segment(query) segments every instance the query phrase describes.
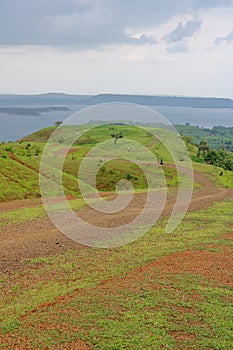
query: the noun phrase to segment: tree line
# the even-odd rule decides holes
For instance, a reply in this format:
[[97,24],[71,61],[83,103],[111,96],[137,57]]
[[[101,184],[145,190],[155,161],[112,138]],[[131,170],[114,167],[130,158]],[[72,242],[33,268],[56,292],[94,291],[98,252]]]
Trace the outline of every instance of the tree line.
[[220,150],[210,149],[210,148],[207,141],[203,140],[199,143],[198,147],[197,158],[200,160],[202,160],[207,163],[210,164],[223,168],[224,170],[228,170],[233,171],[233,153],[226,150],[227,149],[221,148]]

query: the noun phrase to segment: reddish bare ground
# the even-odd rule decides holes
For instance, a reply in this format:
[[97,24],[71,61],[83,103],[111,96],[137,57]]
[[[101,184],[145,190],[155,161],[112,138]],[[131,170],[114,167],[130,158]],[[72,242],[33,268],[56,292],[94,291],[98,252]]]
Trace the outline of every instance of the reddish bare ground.
[[[0,345],[1,343],[8,344],[3,348],[10,350],[28,350],[35,349],[35,347],[33,347],[33,349],[31,344],[30,339],[23,337],[14,337],[14,335],[10,334],[3,336],[2,337],[0,333]],[[48,347],[43,347],[43,350],[91,350],[92,348],[83,341],[81,339],[74,342],[66,343],[58,347],[57,345]]]
[[[30,311],[21,317],[21,321],[28,330],[33,332],[36,325],[38,336],[46,330],[51,329],[61,332],[79,332],[83,330],[68,322],[64,323],[59,317],[59,311],[70,316],[70,319],[77,319],[80,315],[80,311],[76,309],[72,306],[72,301],[82,296],[83,300],[87,300],[92,297],[105,301],[107,308],[108,298],[109,295],[115,295],[124,297],[126,291],[141,295],[142,290],[153,291],[164,288],[169,289],[173,293],[179,293],[182,300],[191,301],[203,301],[197,290],[191,291],[187,294],[175,288],[171,282],[171,278],[188,273],[205,277],[203,284],[233,286],[231,273],[233,266],[233,252],[227,247],[217,245],[213,248],[219,248],[215,251],[211,250],[201,251],[189,251],[173,254],[152,262],[142,267],[133,269],[124,276],[116,277],[105,280],[95,287],[80,289],[61,297],[57,297],[54,302],[42,304],[35,309]],[[6,349],[20,349],[18,350],[30,349],[30,339],[22,335],[18,337],[13,334],[9,333],[0,335],[0,340],[8,344]],[[61,345],[50,349],[75,349],[84,350],[93,349],[81,340]],[[170,334],[179,345],[179,341],[192,339],[197,336],[181,331],[175,331]],[[196,313],[195,308],[177,306],[178,316],[177,322],[181,322],[185,314]],[[47,320],[46,324],[40,322],[40,317],[46,310]],[[31,319],[32,315],[37,321],[35,326]],[[161,283],[166,280],[166,287]],[[207,323],[202,325],[208,327]]]
[[[80,295],[87,297],[99,295],[101,299],[105,295],[116,294],[121,295],[123,290],[132,290],[136,293],[141,291],[142,286],[153,291],[164,287],[157,280],[169,280],[180,274],[187,273],[205,277],[207,283],[219,285],[233,286],[231,272],[233,268],[233,255],[231,250],[227,247],[215,245],[204,250],[188,251],[174,254],[160,259],[140,268],[134,269],[124,276],[111,278],[102,282],[94,288],[78,289],[63,297],[59,297],[52,303],[41,304],[20,318],[29,331],[36,326],[30,322],[30,315],[36,315],[38,335],[46,329],[53,329],[59,331],[83,331],[72,325],[56,321],[60,307],[65,312],[70,314],[71,318],[79,316],[79,310],[72,309],[68,304]],[[5,226],[0,229],[1,240],[0,255],[1,259],[0,268],[1,273],[5,273],[11,270],[22,268],[22,259],[40,256],[49,256],[68,249],[85,249],[61,234],[51,223],[48,218],[34,220],[21,224]],[[211,203],[233,197],[233,190],[227,189],[216,189],[210,180],[203,175],[195,172],[196,181],[201,184],[202,188],[194,192],[189,210],[197,210],[208,207]],[[136,194],[128,209],[116,216],[112,216],[109,224],[109,216],[105,215],[98,216],[94,214],[92,209],[86,207],[79,211],[81,215],[92,222],[106,226],[124,223],[138,214],[145,202],[145,194]],[[17,335],[10,333],[0,335],[0,342],[7,344],[5,348],[23,350],[32,349],[30,339],[22,334]],[[0,212],[25,207],[41,205],[41,201],[38,199],[0,203]],[[83,350],[92,349],[83,340],[58,345],[55,349],[65,349],[70,350],[74,349]],[[172,335],[177,342],[191,339],[193,335],[180,332],[173,332]],[[169,196],[162,216],[169,215],[175,202],[175,197]],[[40,323],[40,316],[46,308],[48,313],[48,324]],[[188,296],[193,300],[200,300],[200,296],[196,290]],[[232,240],[232,234],[228,234],[221,237]],[[180,314],[190,311],[190,310],[181,309]],[[168,283],[166,288],[171,288]]]
[[[41,218],[22,223],[14,224],[0,227],[1,244],[0,247],[0,273],[5,273],[10,270],[23,267],[22,260],[39,256],[48,256],[56,254],[68,249],[82,249],[83,247],[68,238],[57,230],[48,218]],[[129,222],[138,215],[143,208],[146,200],[146,194],[135,194],[133,199],[128,207],[124,210],[116,214],[99,214],[89,207],[85,207],[79,211],[79,217],[92,224],[103,227],[107,227],[120,226]],[[212,181],[199,172],[194,172],[195,177],[195,181],[202,185],[201,189],[194,191],[191,203],[189,207],[189,211],[198,210],[209,206],[214,202],[233,197],[233,189],[219,188],[214,187]],[[33,207],[41,205],[41,199],[28,200],[7,202],[8,203],[0,203],[0,212],[5,211],[28,207]],[[176,197],[169,195],[166,201],[162,216],[167,216],[172,212]]]

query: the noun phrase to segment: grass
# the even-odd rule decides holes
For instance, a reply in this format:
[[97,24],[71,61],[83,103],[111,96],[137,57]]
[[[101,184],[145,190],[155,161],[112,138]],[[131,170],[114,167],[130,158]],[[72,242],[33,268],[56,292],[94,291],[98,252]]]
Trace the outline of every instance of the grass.
[[[173,139],[171,145],[169,144],[170,134],[170,130],[165,130],[162,135],[160,129],[148,128],[144,129],[133,126],[122,125],[113,127],[124,134],[124,138],[118,141],[119,145],[124,145],[126,152],[125,158],[129,161],[124,163],[119,160],[115,160],[102,165],[97,176],[97,188],[102,191],[114,191],[116,184],[121,178],[130,180],[136,190],[147,188],[147,183],[141,170],[132,162],[130,162],[130,154],[127,154],[127,139],[131,139],[149,148],[158,159],[163,159],[165,165],[163,168],[166,178],[168,188],[176,188],[178,181],[176,171],[166,168],[166,164],[174,162],[171,155],[163,142],[157,138],[164,138],[177,157],[183,160],[189,155],[196,155],[196,147],[188,143],[188,150],[185,154],[173,145]],[[45,144],[44,143],[55,129],[53,126],[39,131],[19,142],[0,145],[0,178],[2,185],[0,189],[0,201],[29,198],[35,198],[40,196],[40,191],[38,182],[41,157]],[[109,125],[102,125],[92,129],[81,136],[78,143],[72,147],[65,158],[62,170],[63,185],[65,194],[80,198],[80,191],[77,180],[79,167],[84,156],[98,143],[109,139],[113,141],[110,135],[111,131]],[[201,164],[194,163],[194,166],[212,177],[218,186],[233,187],[232,173],[226,171],[220,179],[219,175],[220,169]],[[56,176],[55,168],[64,151],[67,149],[65,144],[54,143],[53,148],[54,175]],[[48,188],[53,189],[53,174],[47,182]],[[179,164],[185,165],[183,161]]]
[[[135,349],[197,349],[230,350],[232,345],[231,303],[233,291],[229,284],[217,279],[222,266],[218,267],[218,254],[225,254],[225,259],[232,246],[232,241],[225,239],[223,235],[232,233],[232,201],[220,202],[205,210],[188,213],[178,228],[171,234],[165,234],[166,220],[160,220],[147,234],[131,244],[113,249],[97,249],[75,245],[73,250],[63,251],[53,256],[40,256],[23,261],[24,269],[0,276],[0,286],[2,297],[0,301],[0,320],[2,336],[0,348],[18,348],[43,349],[47,348],[56,349],[68,348],[82,339],[94,349],[108,350]],[[38,171],[44,143],[55,128],[48,128],[29,137],[25,142],[0,145],[0,200],[29,198],[38,196]],[[63,183],[66,193],[79,197],[77,185],[77,171],[84,155],[98,142],[110,138],[108,126],[101,126],[88,135],[83,135],[78,144],[74,145],[65,160],[63,168]],[[101,166],[97,175],[97,187],[103,191],[114,190],[117,182],[123,177],[132,181],[137,193],[146,189],[146,181],[140,169],[129,161],[114,160],[106,163]],[[162,143],[150,136],[147,132],[135,127],[117,126],[125,138],[133,135],[135,140],[147,146],[158,158],[162,157],[165,163],[172,163],[172,158]],[[33,219],[46,217],[46,213],[42,205],[0,212],[0,225],[4,235],[4,229],[7,225],[23,223]],[[195,163],[193,167],[208,176],[217,187],[233,187],[232,173],[226,172],[220,177],[220,168]],[[204,265],[201,273],[194,269],[200,260],[192,261],[193,270],[189,269],[188,262],[181,253],[186,251],[197,252],[197,260],[200,254],[207,254],[212,257],[215,266],[215,273],[205,275],[207,269]],[[164,166],[167,184],[172,191],[177,185],[177,175],[174,169]],[[69,202],[74,210],[79,210],[85,204],[81,197]],[[171,260],[164,264],[160,261],[169,257],[180,266],[176,271],[170,271]],[[59,158],[60,149],[66,146],[57,144],[53,146],[56,154],[55,163]],[[189,145],[189,154],[194,155],[196,151],[195,146]],[[57,210],[64,209],[57,204]],[[168,266],[164,271],[161,266]],[[12,153],[16,158],[10,159]],[[233,275],[228,271],[230,279]]]
[[[47,216],[47,214],[43,205],[37,205],[35,206],[31,206],[27,208],[22,208],[13,210],[5,211],[0,212],[0,227],[2,227],[13,224],[19,224],[31,220],[39,218],[43,218]],[[75,200],[70,200],[69,203],[70,205],[73,210],[77,210],[84,206],[85,204],[84,199],[80,198]],[[54,210],[58,211],[59,210],[64,210],[64,206],[63,205],[58,203],[59,204],[53,204],[53,206]]]
[[[2,185],[0,189],[0,201],[7,201],[16,199],[35,198],[40,196],[40,191],[38,182],[41,157],[43,150],[45,146],[45,142],[55,129],[55,127],[50,127],[39,131],[27,137],[23,141],[12,143],[2,143],[0,146],[0,178]],[[101,142],[108,140],[114,141],[111,136],[110,125],[101,125],[94,128],[82,135],[76,144],[71,147],[65,159],[62,170],[63,185],[65,194],[80,197],[80,192],[77,181],[77,176],[80,164],[84,156],[90,151],[92,147]],[[103,165],[97,178],[97,187],[103,191],[111,191],[115,189],[116,184],[121,178],[125,178],[131,181],[136,190],[148,188],[142,172],[130,161],[124,164],[120,161],[116,160]],[[162,134],[159,129],[143,129],[138,127],[125,125],[113,126],[123,133],[124,138],[117,142],[125,147],[125,157],[131,158],[127,152],[129,138],[135,141],[151,150],[158,158],[162,157],[165,163],[172,163],[173,161],[167,149],[155,136]],[[66,143],[59,143],[58,139],[57,142],[52,146],[54,167],[53,171],[56,177],[56,165],[63,156],[63,152],[67,149]],[[168,187],[175,187],[177,184],[177,177],[175,171],[169,170],[164,167]],[[47,183],[49,183],[48,188],[53,188],[53,174]],[[108,169],[104,175],[104,168]],[[85,125],[80,128],[85,130]],[[61,137],[58,130],[58,138]],[[152,130],[155,135],[151,134]],[[169,132],[165,130],[165,134]]]
[[[165,165],[163,168],[167,183],[167,188],[176,188],[178,180],[175,170],[167,168],[165,164],[170,164],[174,163],[172,156],[169,152],[170,147],[177,158],[181,165],[185,165],[184,161],[188,154],[192,156],[196,154],[196,147],[190,144],[187,145],[188,149],[185,153],[180,149],[179,142],[173,143],[174,139],[170,140],[172,133],[168,130],[164,130],[149,128],[143,129],[135,126],[123,125],[113,126],[116,132],[122,132],[124,137],[118,141],[119,145],[124,145],[126,152],[125,156],[127,161],[115,160],[107,163],[103,163],[97,175],[97,188],[101,191],[114,191],[117,183],[121,179],[128,179],[133,185],[136,190],[147,189],[147,182],[142,172],[134,163],[130,161],[130,154],[127,153],[128,143],[127,139],[131,139],[148,148],[159,159],[163,159]],[[23,140],[19,142],[4,144],[0,144],[0,178],[2,185],[0,189],[0,201],[29,198],[35,198],[40,196],[40,191],[38,182],[41,156],[45,146],[45,142],[55,129],[55,127],[50,127],[39,131],[27,137]],[[111,136],[111,129],[112,125],[101,125],[94,128],[83,134],[75,145],[72,146],[65,158],[62,170],[62,181],[65,194],[80,198],[80,191],[77,180],[79,167],[83,158],[92,148],[100,142],[108,140],[114,141]],[[221,169],[203,164],[198,164],[194,163],[194,167],[207,174],[213,179],[217,186],[233,188],[233,182],[232,172],[224,172],[223,176],[220,178],[219,174]],[[67,148],[66,143],[57,143],[52,146],[53,154],[53,173],[47,183],[49,189],[54,190],[53,179],[57,172],[55,169],[64,152]],[[85,126],[81,126],[80,129],[85,130]],[[54,194],[49,192],[48,195]]]
[[[205,164],[197,163],[193,163],[193,168],[201,172],[206,176],[210,178],[213,182],[216,187],[233,188],[233,172],[224,170],[223,169],[218,167]],[[220,174],[222,171],[224,175],[220,176]]]
[[[162,221],[142,238],[131,244],[117,249],[105,250],[82,248],[65,252],[56,256],[38,258],[25,261],[25,269],[3,277],[0,284],[4,295],[0,302],[2,327],[3,334],[11,333],[17,336],[29,337],[32,350],[55,346],[82,338],[96,349],[143,349],[147,348],[186,349],[230,349],[231,340],[230,301],[232,290],[223,284],[214,284],[201,276],[189,273],[167,274],[146,270],[142,272],[135,270],[170,254],[187,250],[216,252],[216,248],[212,251],[210,245],[218,246],[217,251],[232,246],[231,242],[220,238],[221,234],[231,232],[229,225],[232,219],[232,201],[227,201],[201,211],[188,214],[178,229],[173,234],[165,235],[164,230],[166,220]],[[25,321],[19,317],[42,304],[55,301],[57,296],[67,296],[67,300],[39,308],[36,312],[28,314]],[[101,288],[101,283],[109,278],[118,281],[113,290],[110,283]],[[117,286],[127,280],[128,274],[135,274],[123,288]],[[198,300],[191,298],[195,290],[198,294]],[[180,333],[182,339],[176,339]]]

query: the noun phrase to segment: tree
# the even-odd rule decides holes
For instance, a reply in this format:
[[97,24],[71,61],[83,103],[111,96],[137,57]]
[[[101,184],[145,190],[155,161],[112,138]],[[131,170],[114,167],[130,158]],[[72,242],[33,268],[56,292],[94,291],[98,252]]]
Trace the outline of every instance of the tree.
[[204,156],[204,161],[210,164],[223,168],[223,169],[233,171],[233,153],[226,150],[226,149],[223,148],[218,151],[214,150],[213,149],[208,151]]
[[207,141],[205,140],[201,140],[199,145],[198,146],[198,150],[197,157],[202,157],[200,156],[204,157],[209,150],[209,146]]
[[194,138],[191,136],[185,135],[183,136],[182,137],[182,138],[186,144],[194,144]]
[[62,124],[62,121],[55,121],[54,125],[57,127]]
[[114,144],[116,144],[118,140],[118,139],[123,138],[123,136],[122,132],[116,132],[115,133],[114,128],[112,128],[113,130],[112,134],[111,132],[111,137],[115,138],[114,139]]
[[217,165],[218,161],[218,152],[216,150],[212,149],[210,150],[205,154],[204,158],[205,162],[206,162],[210,164]]

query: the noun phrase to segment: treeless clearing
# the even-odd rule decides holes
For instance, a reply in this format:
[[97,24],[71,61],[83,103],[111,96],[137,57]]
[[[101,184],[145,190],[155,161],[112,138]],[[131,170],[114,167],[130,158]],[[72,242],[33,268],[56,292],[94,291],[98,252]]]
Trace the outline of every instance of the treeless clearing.
[[[233,255],[230,247],[217,244],[203,245],[203,250],[197,249],[174,253],[152,261],[140,267],[131,269],[122,276],[112,277],[104,279],[92,287],[77,288],[63,296],[56,296],[52,302],[40,303],[35,307],[26,311],[19,317],[21,330],[8,331],[4,334],[0,334],[0,343],[4,344],[4,349],[17,349],[21,350],[38,348],[38,342],[35,348],[34,342],[36,336],[41,349],[48,349],[40,339],[49,332],[72,337],[73,333],[80,334],[87,334],[89,328],[82,327],[82,323],[76,325],[72,321],[83,317],[86,311],[79,309],[77,305],[87,304],[87,309],[92,308],[93,304],[88,305],[91,300],[100,308],[104,306],[106,311],[114,306],[117,317],[121,317],[123,312],[121,304],[116,302],[132,295],[139,300],[143,300],[145,291],[154,297],[159,290],[162,294],[168,291],[170,299],[177,298],[184,301],[184,305],[173,305],[172,315],[174,323],[183,326],[180,330],[167,331],[174,340],[176,349],[196,349],[195,341],[199,335],[189,331],[188,325],[201,327],[212,334],[213,330],[210,325],[196,315],[202,315],[202,311],[197,310],[195,304],[205,302],[204,297],[198,288],[186,291],[180,289],[180,280],[186,275],[195,276],[199,282],[199,286],[215,288],[222,286],[229,288],[233,287],[231,272],[233,268]],[[79,251],[86,248],[69,239],[58,231],[47,218],[40,218],[18,224],[4,226],[0,228],[1,240],[0,254],[1,260],[0,273],[14,276],[14,270],[20,270],[27,272],[23,259],[52,256],[70,249]],[[126,210],[116,215],[112,215],[109,221],[109,215],[96,215],[93,210],[88,207],[84,207],[77,212],[84,219],[97,225],[107,226],[121,225],[138,215],[146,200],[146,194],[135,194],[134,198]],[[215,188],[213,183],[202,174],[195,172],[195,180],[201,184],[202,188],[194,191],[189,211],[193,211],[205,208],[215,202],[233,197],[233,189]],[[94,349],[79,335],[79,339],[59,343],[59,337],[56,344],[49,346],[49,349],[85,350]],[[9,202],[0,204],[0,211],[14,210],[42,205],[40,199]],[[166,217],[170,214],[175,202],[175,196],[169,195],[162,216]],[[28,283],[37,283],[41,276],[36,274]],[[222,235],[221,239],[232,240],[232,233]],[[157,304],[158,310],[152,310],[155,316],[162,306]],[[89,327],[95,328],[95,321],[91,321]],[[3,291],[3,296],[7,298],[7,290]],[[113,322],[115,316],[111,315]],[[57,334],[53,340],[56,342]]]
[[[57,230],[48,218],[40,218],[23,223],[7,225],[0,228],[1,241],[0,250],[0,273],[5,273],[10,270],[23,267],[22,260],[41,256],[45,257],[53,255],[68,249],[82,249],[82,246],[68,238]],[[139,214],[144,206],[146,199],[146,193],[136,193],[129,206],[124,210],[116,214],[102,214],[100,215],[91,208],[86,206],[79,210],[78,214],[83,220],[100,227],[109,227],[120,226],[129,222]],[[194,173],[195,179],[202,187],[198,190],[194,190],[191,202],[189,207],[189,211],[196,211],[207,207],[213,203],[219,201],[233,197],[233,189],[223,188],[216,188],[210,179],[196,170]],[[41,205],[41,199],[31,199],[33,200],[11,201],[13,202],[0,203],[0,212],[5,211],[37,206]],[[162,217],[168,216],[172,211],[176,198],[177,197],[169,195],[167,198]],[[109,195],[105,194],[106,198]]]

